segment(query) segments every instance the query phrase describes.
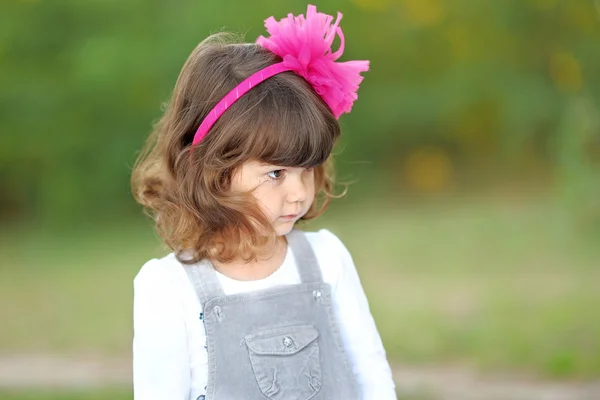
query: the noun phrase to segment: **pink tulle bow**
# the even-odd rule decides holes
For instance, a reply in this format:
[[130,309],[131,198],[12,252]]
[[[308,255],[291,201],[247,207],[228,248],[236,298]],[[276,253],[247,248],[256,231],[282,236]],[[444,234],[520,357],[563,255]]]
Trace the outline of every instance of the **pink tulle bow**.
[[[363,78],[359,73],[369,70],[369,61],[357,61],[335,62],[343,54],[344,46],[344,38],[342,30],[339,26],[342,14],[338,12],[336,20],[332,25],[333,17],[317,11],[315,5],[309,5],[306,14],[306,19],[303,14],[296,17],[291,14],[277,22],[272,16],[265,20],[265,27],[271,36],[267,38],[260,36],[257,40],[258,44],[281,57],[285,66],[290,68],[307,80],[328,105],[337,119],[341,114],[350,112],[354,102],[358,97],[356,92]],[[330,49],[337,33],[340,38],[340,48],[334,52]]]

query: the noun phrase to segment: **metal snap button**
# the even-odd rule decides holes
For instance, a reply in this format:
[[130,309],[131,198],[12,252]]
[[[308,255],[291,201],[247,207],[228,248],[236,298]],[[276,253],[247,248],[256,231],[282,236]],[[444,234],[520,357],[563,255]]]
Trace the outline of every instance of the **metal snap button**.
[[320,299],[322,294],[321,291],[316,290],[314,291],[313,292],[313,296],[315,300],[319,300]]
[[284,338],[283,339],[283,343],[285,347],[289,347],[292,346],[293,342],[291,338],[287,337],[286,337]]
[[215,306],[214,309],[214,311],[218,320],[220,321],[222,317],[221,314],[222,311],[220,306]]

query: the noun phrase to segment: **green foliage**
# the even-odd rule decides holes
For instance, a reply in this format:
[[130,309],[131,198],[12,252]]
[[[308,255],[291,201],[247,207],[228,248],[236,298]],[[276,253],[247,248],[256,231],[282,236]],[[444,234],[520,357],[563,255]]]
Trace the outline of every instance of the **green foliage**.
[[[380,189],[389,184],[409,153],[423,146],[435,146],[450,154],[452,163],[476,167],[482,163],[511,171],[543,161],[553,164],[557,155],[548,146],[560,133],[557,128],[566,100],[582,93],[598,101],[600,54],[597,49],[600,37],[598,14],[593,2],[585,0],[509,0],[500,2],[394,0],[344,2],[329,0],[318,5],[325,12],[343,11],[347,47],[344,59],[370,59],[373,63],[352,114],[342,118],[345,133],[339,165],[342,176],[365,178],[374,171],[383,171]],[[83,215],[111,214],[134,209],[127,185],[135,154],[160,113],[160,105],[167,100],[179,70],[192,48],[209,33],[224,29],[245,33],[249,41],[263,33],[262,20],[271,14],[282,18],[287,12],[304,13],[305,3],[262,0],[256,2],[142,1],[5,1],[0,18],[0,216],[34,216],[59,221],[76,221]]]

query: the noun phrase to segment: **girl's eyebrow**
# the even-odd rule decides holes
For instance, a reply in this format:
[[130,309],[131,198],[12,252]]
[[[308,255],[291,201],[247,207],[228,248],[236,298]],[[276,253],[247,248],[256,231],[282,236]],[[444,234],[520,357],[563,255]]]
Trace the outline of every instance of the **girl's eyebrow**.
[[284,167],[273,164],[266,163],[262,162],[260,162],[259,167],[261,168],[268,169],[275,168],[280,169],[284,169]]

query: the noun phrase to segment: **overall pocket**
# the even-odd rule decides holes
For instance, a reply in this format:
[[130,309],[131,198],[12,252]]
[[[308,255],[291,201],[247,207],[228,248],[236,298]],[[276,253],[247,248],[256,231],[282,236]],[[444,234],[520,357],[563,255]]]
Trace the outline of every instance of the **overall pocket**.
[[256,379],[261,390],[269,399],[277,400],[290,399],[308,400],[315,396],[321,388],[321,371],[319,349],[317,340],[318,332],[312,325],[300,325],[267,330],[246,336],[244,340],[249,352],[249,356]]

